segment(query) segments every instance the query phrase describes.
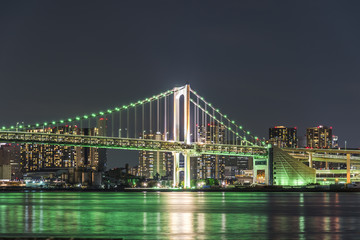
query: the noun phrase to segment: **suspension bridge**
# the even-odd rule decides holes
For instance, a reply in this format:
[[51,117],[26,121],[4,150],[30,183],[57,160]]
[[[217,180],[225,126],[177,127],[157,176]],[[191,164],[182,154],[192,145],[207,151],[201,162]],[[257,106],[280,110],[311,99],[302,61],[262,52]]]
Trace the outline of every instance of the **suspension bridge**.
[[[174,186],[179,186],[179,172],[184,170],[184,184],[185,188],[190,188],[190,157],[206,154],[213,155],[248,156],[258,159],[267,159],[269,154],[265,143],[224,114],[187,85],[185,85],[161,93],[123,106],[118,106],[102,111],[46,122],[31,124],[19,124],[1,127],[0,136],[0,142],[24,143],[89,147],[118,149],[172,152],[174,157],[174,173],[173,180]],[[56,131],[61,126],[72,126],[74,131],[58,134]],[[103,125],[98,126],[100,130],[96,133],[85,129],[91,129],[98,124],[98,119],[102,120]],[[184,167],[180,168],[180,155],[184,156]]]
[[[355,163],[359,161],[355,155],[359,155],[360,151],[351,152],[342,150],[314,149],[282,149],[273,148],[244,128],[202,97],[188,85],[184,85],[123,106],[118,106],[105,110],[62,119],[31,124],[20,123],[10,126],[1,126],[0,131],[0,142],[38,144],[87,147],[148,151],[171,152],[173,156],[173,186],[179,186],[180,178],[180,172],[184,171],[184,188],[190,188],[190,158],[205,155],[222,155],[252,157],[254,165],[254,177],[257,171],[265,171],[266,183],[278,185],[298,185],[315,182],[316,171],[312,167],[312,161],[347,162],[347,182],[350,182],[350,160]],[[309,167],[301,162],[309,160]],[[183,165],[180,165],[180,157],[183,157]],[[68,129],[68,131],[63,130],[59,132],[59,129]]]

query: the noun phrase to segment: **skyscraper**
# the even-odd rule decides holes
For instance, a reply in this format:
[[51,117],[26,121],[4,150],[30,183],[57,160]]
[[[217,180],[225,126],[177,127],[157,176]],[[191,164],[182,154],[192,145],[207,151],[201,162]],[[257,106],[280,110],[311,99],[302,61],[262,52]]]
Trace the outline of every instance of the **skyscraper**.
[[332,148],[332,127],[327,127],[322,125],[318,125],[320,126],[309,128],[307,128],[306,136],[307,142],[307,147],[312,148]]
[[[22,168],[23,172],[48,171],[55,171],[61,169],[77,168],[90,169],[94,171],[104,171],[106,162],[106,153],[103,149],[84,147],[65,146],[55,145],[33,144],[22,144],[20,147],[20,152]],[[57,127],[27,130],[30,132],[48,133],[63,134],[97,136],[101,133],[104,134],[104,128],[101,129],[97,128],[85,128],[81,129],[76,126],[65,125]],[[98,126],[104,126],[103,122],[99,121]]]
[[20,155],[20,148],[19,144],[1,144],[0,147],[0,166],[3,165],[8,165],[10,166],[11,178],[13,180],[22,178],[21,168]]
[[298,146],[297,129],[296,127],[291,127],[293,128],[282,126],[276,126],[272,128],[269,128],[269,142],[270,142],[279,147],[286,147],[293,148]]
[[[107,159],[107,149],[103,148],[98,148],[100,149],[96,149],[98,156],[97,170],[102,172],[105,171],[106,167]],[[97,126],[96,131],[97,129],[96,135],[99,136],[107,136],[107,118],[100,118],[97,123]]]
[[[225,157],[216,155],[203,155],[197,158],[197,178],[200,179],[212,178],[217,179],[224,179],[225,175]],[[211,122],[213,123],[208,123],[206,127],[201,125],[198,129],[198,133],[200,142],[210,144],[221,144],[226,143],[226,135],[225,126],[217,123]]]
[[[139,172],[140,176],[151,179],[156,178],[164,178],[171,179],[173,171],[173,157],[171,152],[147,151],[139,151]],[[160,132],[155,134],[148,134],[144,135],[144,139],[163,140],[163,136]]]

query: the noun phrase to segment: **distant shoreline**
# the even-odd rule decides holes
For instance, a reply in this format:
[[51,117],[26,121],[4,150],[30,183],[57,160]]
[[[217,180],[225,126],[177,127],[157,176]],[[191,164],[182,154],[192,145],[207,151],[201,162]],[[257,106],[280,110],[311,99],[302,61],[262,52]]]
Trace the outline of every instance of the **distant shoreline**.
[[7,192],[12,193],[17,192],[22,193],[45,192],[128,192],[126,193],[135,192],[195,192],[254,192],[360,192],[360,188],[336,189],[308,188],[309,189],[303,188],[277,188],[266,187],[262,188],[243,188],[221,189],[163,189],[141,188],[137,188],[115,189],[106,189],[108,190],[102,189],[49,189],[27,188],[0,188],[0,192],[5,193]]

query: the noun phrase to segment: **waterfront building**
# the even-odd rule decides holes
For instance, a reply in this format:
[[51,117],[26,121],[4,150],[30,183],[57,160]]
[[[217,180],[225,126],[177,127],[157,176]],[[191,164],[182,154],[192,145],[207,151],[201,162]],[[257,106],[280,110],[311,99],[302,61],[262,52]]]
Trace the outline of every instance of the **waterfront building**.
[[282,147],[294,148],[298,147],[297,128],[295,127],[276,126],[272,128],[269,128],[269,142],[273,143],[275,146]]
[[[139,175],[140,176],[151,179],[155,178],[172,179],[173,167],[173,157],[171,152],[147,151],[139,151]],[[143,137],[144,139],[163,140],[164,136],[158,132],[155,134],[145,134]]]
[[10,180],[11,178],[11,165],[9,164],[4,165],[6,164],[2,165],[0,165],[0,180]]
[[245,173],[245,172],[253,169],[253,159],[250,157],[226,156],[228,157],[224,157],[225,159],[225,179],[234,180],[237,176],[246,174]]
[[[56,171],[61,169],[80,168],[95,171],[104,171],[106,163],[106,152],[98,148],[80,147],[55,145],[35,144],[22,144],[20,147],[20,158],[23,172],[50,171]],[[90,128],[79,128],[75,124],[74,126],[68,125],[49,128],[35,129],[26,130],[32,132],[77,135],[100,136],[104,136],[106,127],[106,120],[99,120],[98,127],[89,129]],[[105,123],[105,129],[104,126],[104,121]]]
[[321,125],[320,125],[316,127],[307,128],[306,136],[307,142],[307,147],[312,148],[332,148],[332,140],[333,142],[332,135],[332,127],[328,127]]
[[15,180],[20,179],[22,178],[20,152],[20,148],[19,144],[1,144],[0,147],[0,166],[5,165],[9,165],[10,167],[11,176],[11,180]]
[[[210,155],[203,155],[197,158],[197,171],[196,178],[199,179],[213,178],[216,179],[225,179],[225,162],[226,156]],[[199,142],[210,144],[222,144],[227,143],[227,137],[225,129],[225,126],[220,124],[216,122],[211,122],[204,126],[199,126],[198,129]],[[192,176],[195,177],[195,174]]]

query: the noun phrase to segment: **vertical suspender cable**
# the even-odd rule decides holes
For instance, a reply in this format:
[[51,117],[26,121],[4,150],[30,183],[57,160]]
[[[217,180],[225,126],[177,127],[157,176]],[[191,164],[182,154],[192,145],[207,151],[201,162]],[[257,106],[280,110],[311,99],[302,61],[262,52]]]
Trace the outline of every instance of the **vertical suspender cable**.
[[112,137],[114,137],[114,113],[111,114],[112,124]]
[[228,118],[228,139],[227,140],[229,145],[230,143],[231,137],[230,139],[231,135],[230,137],[231,134],[231,131],[229,130],[230,126],[230,121]]
[[123,137],[122,136],[122,132],[120,131],[122,131],[121,127],[122,129],[121,120],[122,120],[121,117],[121,109],[119,112],[119,138]]
[[196,130],[197,140],[199,143],[199,125],[200,127],[199,120],[199,98],[197,95],[197,104],[196,109],[197,107],[197,112],[196,117],[197,115],[197,121],[196,119],[197,123],[197,128]]
[[150,99],[150,122],[149,120],[150,124],[149,134],[152,134],[152,103]]
[[216,133],[217,129],[216,126],[216,122],[214,118],[215,116],[215,110],[213,107],[213,130],[214,128],[213,133],[213,142],[214,144],[216,140],[216,136],[214,136],[218,133]]
[[134,130],[134,135],[135,133],[134,138],[137,138],[137,111],[136,104],[134,108],[135,113],[135,117]]
[[[207,127],[207,115],[206,110],[207,112],[207,106],[205,102],[204,113],[205,111],[205,142],[207,142],[207,135],[208,133],[207,130],[208,132]],[[211,137],[209,140],[211,141]],[[210,128],[209,129],[210,131]]]
[[160,116],[159,101],[159,97],[157,100],[157,133],[161,130],[159,129],[160,127]]
[[194,109],[193,120],[193,142],[196,142],[196,104],[193,104],[194,108],[193,106]]
[[[219,138],[219,141],[218,143],[220,144],[223,144],[224,142],[224,138],[225,130],[223,133],[222,129],[224,129],[224,127],[222,123],[223,121],[223,117],[221,113],[220,112],[220,117],[219,130],[220,128],[221,130],[221,135],[222,137],[221,142]],[[220,134],[220,130],[219,131]]]
[[141,135],[144,140],[144,131],[145,133],[144,126],[144,104],[145,104],[143,101],[142,106],[142,131]]
[[206,143],[206,132],[205,123],[204,110],[202,110],[202,122],[201,131],[203,135],[202,137],[204,138],[204,143]]
[[[236,140],[236,136],[235,131],[232,132],[233,136],[233,145],[236,145],[235,138]],[[235,127],[234,125],[233,127]]]
[[129,107],[127,110],[127,138],[129,138]]
[[164,140],[167,141],[167,95],[165,95],[164,104]]

